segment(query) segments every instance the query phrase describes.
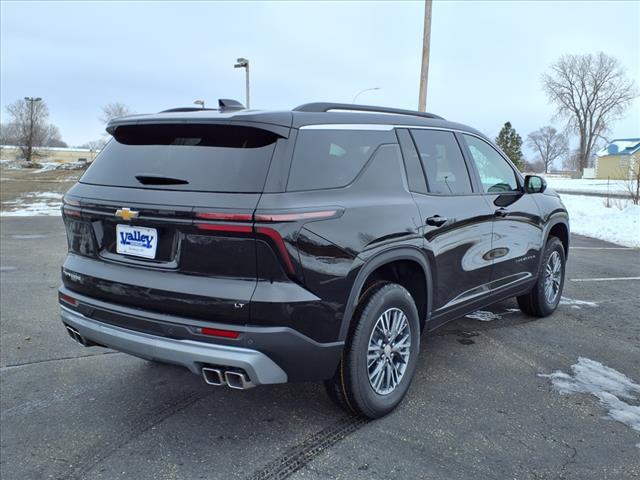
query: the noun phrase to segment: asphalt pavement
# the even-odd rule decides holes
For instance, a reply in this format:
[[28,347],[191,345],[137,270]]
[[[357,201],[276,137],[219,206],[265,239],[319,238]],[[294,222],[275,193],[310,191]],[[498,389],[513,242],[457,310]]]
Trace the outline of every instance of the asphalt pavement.
[[[84,348],[70,341],[58,317],[56,290],[67,244],[60,217],[1,218],[0,223],[0,475],[1,479],[232,479],[236,478],[349,479],[421,478],[428,479],[640,479],[640,432],[607,417],[607,410],[592,394],[560,395],[542,375],[558,370],[569,372],[580,357],[596,360],[640,383],[640,251],[573,235],[565,287],[566,301],[552,317],[533,320],[518,312],[514,301],[503,302],[486,309],[498,315],[491,322],[462,318],[423,338],[418,370],[404,403],[388,417],[372,422],[348,416],[332,405],[318,383],[279,385],[239,391],[205,385],[202,379],[178,367],[158,365],[100,348]],[[638,407],[638,399],[627,400]]]

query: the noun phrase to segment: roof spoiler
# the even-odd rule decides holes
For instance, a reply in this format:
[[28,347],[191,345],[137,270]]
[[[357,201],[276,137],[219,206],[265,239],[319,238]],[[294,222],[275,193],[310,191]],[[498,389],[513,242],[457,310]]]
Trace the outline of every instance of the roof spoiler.
[[212,108],[196,107],[180,107],[163,110],[158,113],[169,113],[186,112],[209,111],[215,110],[224,111],[242,110],[245,109],[244,105],[237,100],[229,99],[219,99],[218,102],[219,108],[217,109]]

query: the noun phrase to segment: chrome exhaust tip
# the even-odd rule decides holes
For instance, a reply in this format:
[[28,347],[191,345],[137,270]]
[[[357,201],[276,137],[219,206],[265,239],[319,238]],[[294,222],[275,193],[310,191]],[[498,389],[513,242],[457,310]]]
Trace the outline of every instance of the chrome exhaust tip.
[[245,390],[256,386],[248,377],[245,372],[237,371],[226,371],[224,374],[227,385],[231,388],[236,389]]
[[86,341],[78,331],[74,328],[67,325],[65,325],[67,331],[69,335],[73,340],[81,345],[86,347],[87,346],[87,342]]
[[221,386],[225,384],[225,380],[223,374],[223,373],[220,369],[208,367],[202,367],[202,373],[204,380],[207,384],[217,386]]

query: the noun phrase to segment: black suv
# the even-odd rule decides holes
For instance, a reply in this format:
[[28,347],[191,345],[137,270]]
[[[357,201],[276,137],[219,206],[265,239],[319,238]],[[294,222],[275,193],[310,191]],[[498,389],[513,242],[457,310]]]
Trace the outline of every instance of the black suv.
[[183,365],[210,384],[244,389],[263,384],[323,380],[331,397],[347,409],[372,418],[391,412],[407,392],[417,364],[421,333],[489,304],[515,296],[526,315],[551,315],[561,298],[569,239],[568,215],[558,196],[548,190],[542,177],[523,176],[492,142],[475,130],[428,113],[345,104],[309,103],[288,111],[252,111],[233,101],[220,100],[220,109],[179,109],[112,120],[106,129],[114,137],[64,199],[63,214],[70,250],[62,269],[63,286],[59,290],[62,319],[71,337],[85,346],[104,346],[150,360]]

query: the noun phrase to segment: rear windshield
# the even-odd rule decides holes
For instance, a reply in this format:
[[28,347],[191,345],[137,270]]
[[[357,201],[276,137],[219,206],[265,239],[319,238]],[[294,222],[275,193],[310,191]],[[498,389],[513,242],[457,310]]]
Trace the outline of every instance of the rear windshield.
[[112,139],[81,178],[82,183],[123,187],[181,190],[217,192],[234,192],[245,193],[262,191],[278,135],[268,131],[251,127],[224,125],[144,125],[122,126],[117,128]]

